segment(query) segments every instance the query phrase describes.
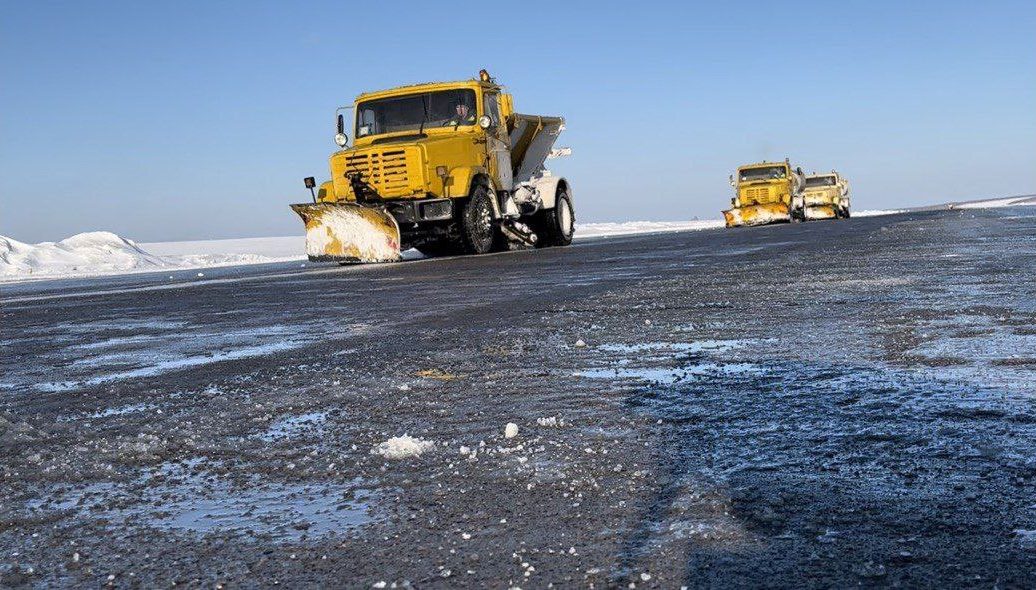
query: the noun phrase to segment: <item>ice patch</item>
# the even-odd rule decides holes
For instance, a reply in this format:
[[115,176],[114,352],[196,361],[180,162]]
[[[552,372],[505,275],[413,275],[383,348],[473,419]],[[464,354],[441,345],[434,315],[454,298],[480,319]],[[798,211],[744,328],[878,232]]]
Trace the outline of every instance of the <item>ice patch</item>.
[[[765,369],[753,363],[732,361],[720,358],[723,353],[744,348],[759,341],[746,339],[716,340],[707,339],[693,342],[664,342],[660,341],[632,344],[609,343],[600,345],[596,350],[624,356],[607,367],[593,367],[574,373],[575,376],[598,379],[643,381],[667,385],[683,381],[749,376],[765,373]],[[682,362],[687,361],[704,357],[711,359],[681,364],[676,367],[668,366],[673,361]],[[667,366],[634,366],[635,361],[642,363],[656,363],[665,361]]]
[[753,376],[766,373],[765,369],[755,364],[735,362],[729,363],[721,363],[705,362],[678,368],[597,368],[580,371],[575,375],[593,379],[630,380],[643,381],[665,385],[671,385],[679,382],[734,377]]
[[72,491],[46,493],[46,500],[28,502],[25,508],[32,512],[73,511],[89,517],[102,517],[124,527],[135,525],[166,530],[178,530],[201,534],[217,531],[267,535],[276,541],[297,541],[303,536],[340,535],[371,521],[370,508],[373,493],[361,486],[362,480],[354,480],[343,486],[282,483],[256,478],[242,484],[196,471],[201,460],[193,459],[181,464],[165,463],[157,470],[126,483],[97,483]]
[[742,339],[718,340],[707,339],[693,342],[664,342],[660,341],[634,344],[618,344],[614,343],[604,344],[598,347],[599,350],[626,354],[650,351],[675,351],[688,353],[723,352],[743,347],[755,342],[754,340]]
[[416,457],[433,448],[435,443],[431,441],[427,441],[404,434],[403,436],[390,438],[386,441],[381,443],[370,451],[373,454],[377,454],[387,459],[391,459],[395,460]]
[[133,413],[157,409],[156,405],[144,403],[138,403],[118,407],[110,408],[90,414],[89,418],[106,418],[114,416],[121,416]]
[[283,417],[274,421],[260,437],[263,440],[269,442],[296,437],[302,434],[308,429],[312,428],[321,430],[329,412],[311,412],[305,414]]
[[114,381],[151,377],[165,373],[215,363],[263,356],[304,346],[303,341],[283,341],[260,345],[245,347],[228,351],[222,351],[207,355],[192,356],[163,361],[148,366],[106,374],[80,381],[45,382],[35,386],[38,390],[46,392],[58,392],[93,386]]
[[1026,549],[1036,549],[1036,530],[1020,529],[1016,529],[1012,531],[1021,546]]

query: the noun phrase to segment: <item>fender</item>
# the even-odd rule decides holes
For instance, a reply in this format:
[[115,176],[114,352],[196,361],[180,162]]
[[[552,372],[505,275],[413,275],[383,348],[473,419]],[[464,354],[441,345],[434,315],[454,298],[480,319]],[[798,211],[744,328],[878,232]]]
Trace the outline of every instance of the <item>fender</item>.
[[449,181],[448,185],[449,189],[449,198],[454,199],[465,198],[469,196],[477,178],[481,176],[488,178],[487,170],[483,167],[479,166],[459,166],[449,169]]
[[473,176],[469,185],[468,196],[472,194],[476,185],[481,183],[489,187],[493,194],[493,198],[490,199],[493,211],[492,216],[493,219],[499,219],[501,216],[501,209],[499,201],[499,189],[493,179],[485,172],[484,168],[471,168],[474,172]]
[[541,196],[542,204],[544,209],[553,209],[556,205],[556,198],[559,187],[563,188],[567,190],[572,205],[575,206],[574,197],[571,186],[564,177],[549,175],[544,175],[528,181],[535,186]]

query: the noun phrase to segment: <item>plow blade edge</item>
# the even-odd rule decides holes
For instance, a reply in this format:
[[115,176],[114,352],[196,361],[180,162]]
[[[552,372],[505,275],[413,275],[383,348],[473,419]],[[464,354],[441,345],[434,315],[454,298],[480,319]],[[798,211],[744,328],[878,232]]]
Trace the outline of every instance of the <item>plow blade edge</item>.
[[749,226],[785,222],[791,222],[790,208],[784,203],[768,203],[741,207],[723,211],[727,227]]
[[401,259],[400,248],[401,235],[398,224],[392,215],[382,209],[349,203],[304,203],[290,206],[303,220],[306,227],[306,251],[310,261],[332,261],[348,263],[393,262]]

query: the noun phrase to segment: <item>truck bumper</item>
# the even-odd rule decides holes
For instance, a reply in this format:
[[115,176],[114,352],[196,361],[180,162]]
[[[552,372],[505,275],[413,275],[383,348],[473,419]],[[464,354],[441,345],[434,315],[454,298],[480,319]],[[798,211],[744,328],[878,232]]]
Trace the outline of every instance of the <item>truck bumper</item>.
[[453,219],[454,207],[452,199],[423,199],[421,200],[403,200],[389,201],[385,203],[385,208],[395,219],[400,225],[407,224],[413,224],[430,221],[441,221]]
[[815,220],[832,219],[837,217],[835,208],[831,205],[817,205],[813,206],[807,206],[804,210],[804,218],[807,220]]

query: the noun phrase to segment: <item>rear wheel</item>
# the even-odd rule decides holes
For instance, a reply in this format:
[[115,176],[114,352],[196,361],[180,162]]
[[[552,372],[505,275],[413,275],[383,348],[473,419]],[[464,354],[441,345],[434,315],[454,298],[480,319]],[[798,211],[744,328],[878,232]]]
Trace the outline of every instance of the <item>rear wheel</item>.
[[493,222],[492,195],[485,185],[476,185],[469,200],[464,206],[460,216],[461,224],[461,240],[464,253],[473,254],[483,254],[493,251],[503,239]]
[[536,247],[545,247],[566,246],[571,243],[574,232],[574,224],[575,216],[571,198],[566,188],[559,187],[554,208],[539,212],[533,224],[533,229],[537,235]]

